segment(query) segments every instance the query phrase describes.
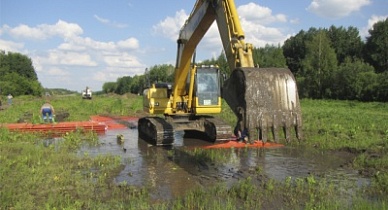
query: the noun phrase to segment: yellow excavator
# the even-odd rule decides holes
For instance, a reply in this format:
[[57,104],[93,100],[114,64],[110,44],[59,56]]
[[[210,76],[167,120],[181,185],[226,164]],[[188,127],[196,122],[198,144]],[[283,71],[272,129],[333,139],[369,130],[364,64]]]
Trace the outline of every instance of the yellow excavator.
[[[235,135],[239,138],[244,138],[251,143],[255,140],[259,139],[265,142],[271,137],[277,142],[279,138],[279,133],[283,133],[285,140],[289,141],[294,132],[298,140],[302,138],[302,119],[298,93],[295,79],[289,69],[283,68],[261,68],[255,67],[252,55],[252,44],[246,43],[235,4],[233,0],[197,0],[192,12],[181,29],[178,40],[176,67],[174,74],[174,81],[172,85],[163,83],[153,84],[143,92],[143,109],[151,115],[139,119],[138,124],[139,137],[155,145],[161,146],[173,144],[175,131],[182,130],[186,132],[192,132],[205,137],[209,140],[214,141],[231,140]],[[225,82],[220,69],[215,66],[196,66],[192,61],[197,46],[214,21],[216,21],[224,50],[231,72]],[[214,115],[222,111],[221,106],[222,98],[224,99],[237,117],[236,125],[234,129],[229,125]]]

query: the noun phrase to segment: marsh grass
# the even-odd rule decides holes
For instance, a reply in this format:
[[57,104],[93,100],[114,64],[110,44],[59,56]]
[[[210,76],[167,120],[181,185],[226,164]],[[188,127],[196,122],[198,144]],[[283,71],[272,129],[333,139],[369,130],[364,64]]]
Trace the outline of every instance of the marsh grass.
[[[124,183],[115,183],[114,179],[123,168],[122,161],[118,156],[106,155],[92,157],[87,154],[77,154],[77,149],[84,144],[98,144],[98,137],[93,133],[71,132],[62,137],[65,140],[45,145],[42,137],[36,134],[12,132],[0,127],[0,209],[387,209],[388,178],[387,174],[388,168],[387,148],[388,142],[388,105],[383,103],[365,103],[342,101],[326,101],[302,100],[305,139],[300,142],[291,142],[291,146],[300,147],[313,147],[320,150],[344,150],[357,154],[351,166],[371,177],[371,184],[357,189],[349,198],[337,183],[311,175],[304,178],[287,177],[285,181],[276,181],[272,179],[264,179],[256,174],[264,173],[258,165],[254,175],[239,181],[230,187],[221,182],[191,190],[177,198],[165,201],[155,201],[150,199],[150,193],[148,187],[135,187]],[[92,100],[82,100],[80,96],[72,95],[70,96],[55,96],[50,99],[56,110],[70,113],[68,121],[76,121],[89,120],[90,115],[141,115],[142,105],[141,96],[129,95],[122,96],[112,95],[95,96]],[[39,123],[39,109],[45,99],[23,96],[14,99],[14,104],[1,112],[0,123],[13,123],[26,116],[32,122]],[[206,150],[196,149],[188,152],[193,161],[223,163],[233,160],[233,152],[226,150]],[[226,104],[220,116],[233,125],[235,122],[235,117]],[[167,154],[174,158],[174,151]]]
[[234,153],[232,148],[228,150],[222,149],[213,149],[209,150],[201,148],[196,148],[193,150],[189,150],[185,151],[196,161],[199,162],[205,162],[224,163],[233,160],[234,156],[233,155]]
[[129,199],[139,198],[138,202],[145,201],[143,205],[147,205],[146,198],[148,198],[147,192],[142,189],[113,184],[112,181],[121,169],[121,158],[117,156],[109,155],[90,157],[86,154],[81,156],[76,154],[76,150],[84,143],[95,144],[95,134],[87,134],[79,132],[69,133],[64,136],[64,140],[54,144],[45,145],[39,136],[35,136],[31,134],[20,135],[1,128],[0,133],[1,138],[0,151],[0,176],[1,180],[0,187],[1,191],[0,196],[1,209],[52,209],[57,208],[80,209],[94,209],[98,208],[109,209],[111,205],[106,205],[105,202],[111,203],[116,205]]
[[342,101],[302,100],[303,124],[305,136],[305,144],[314,146],[325,149],[352,148],[358,150],[369,149],[379,145],[387,145],[388,138],[386,134],[388,129],[388,104],[375,102],[371,103],[365,103],[349,101]]
[[92,115],[104,115],[125,116],[141,114],[142,107],[142,98],[136,95],[128,94],[126,95],[108,95],[96,96],[91,100],[83,100],[79,95],[59,96],[52,96],[48,98],[38,98],[30,96],[23,96],[15,98],[12,106],[8,107],[4,110],[1,111],[0,119],[0,123],[14,123],[22,119],[28,122],[40,123],[40,106],[48,99],[54,107],[57,113],[68,113],[69,117],[65,121],[88,121]]

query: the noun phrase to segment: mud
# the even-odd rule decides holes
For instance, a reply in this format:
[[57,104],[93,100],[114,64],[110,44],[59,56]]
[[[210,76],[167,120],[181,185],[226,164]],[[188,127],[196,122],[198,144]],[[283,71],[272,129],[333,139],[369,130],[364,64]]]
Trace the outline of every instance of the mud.
[[[152,198],[160,200],[175,198],[189,190],[199,186],[208,186],[218,181],[224,182],[230,185],[249,176],[264,180],[271,178],[277,180],[282,181],[288,177],[294,179],[312,176],[326,178],[339,183],[347,181],[353,186],[361,186],[369,183],[368,179],[364,178],[356,171],[348,167],[355,155],[346,151],[326,152],[296,148],[285,147],[269,148],[234,148],[222,149],[222,161],[213,162],[207,157],[198,159],[192,155],[192,149],[212,144],[203,140],[183,138],[183,133],[176,133],[174,145],[170,147],[158,147],[149,145],[143,140],[138,138],[137,129],[125,129],[108,130],[105,135],[100,136],[100,145],[93,147],[83,147],[78,151],[80,155],[87,153],[91,155],[111,154],[121,156],[124,167],[114,180],[117,183],[126,183],[133,186],[145,186],[152,189]],[[352,189],[343,189],[347,191],[352,191]],[[256,172],[260,168],[261,172]]]

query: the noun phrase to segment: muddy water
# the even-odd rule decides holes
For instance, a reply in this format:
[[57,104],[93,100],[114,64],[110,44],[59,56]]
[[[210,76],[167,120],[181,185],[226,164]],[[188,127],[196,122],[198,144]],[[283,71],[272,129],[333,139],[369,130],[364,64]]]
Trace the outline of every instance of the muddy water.
[[[169,199],[181,195],[186,191],[198,186],[206,186],[217,181],[221,181],[230,185],[243,178],[254,175],[259,166],[263,171],[266,177],[281,181],[289,177],[294,179],[306,177],[312,175],[329,179],[340,184],[345,181],[352,186],[344,191],[352,191],[352,187],[368,184],[368,180],[358,175],[357,171],[351,170],[347,166],[353,158],[352,154],[341,152],[324,153],[317,150],[305,150],[286,147],[265,149],[255,148],[244,148],[238,149],[234,148],[224,149],[223,153],[225,157],[221,163],[195,159],[189,151],[196,147],[204,146],[211,144],[202,140],[183,138],[183,133],[177,133],[174,146],[168,147],[157,147],[149,145],[143,140],[138,138],[137,129],[120,129],[116,130],[108,130],[105,135],[100,136],[100,146],[84,147],[80,149],[79,153],[93,155],[109,154],[121,156],[124,165],[123,169],[115,179],[115,183],[125,183],[135,186],[146,186],[152,188],[152,198],[157,199]],[[122,144],[117,140],[117,135],[123,135],[124,140]]]

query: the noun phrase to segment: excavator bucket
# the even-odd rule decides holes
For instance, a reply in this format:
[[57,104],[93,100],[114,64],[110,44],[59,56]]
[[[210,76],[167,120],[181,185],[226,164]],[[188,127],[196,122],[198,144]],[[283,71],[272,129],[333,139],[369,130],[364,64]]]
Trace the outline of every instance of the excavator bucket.
[[301,111],[295,78],[289,69],[281,68],[257,68],[246,67],[235,69],[231,74],[229,79],[225,81],[222,92],[223,97],[234,112],[238,119],[236,128],[247,131],[249,140],[252,143],[256,138],[265,142],[272,137],[275,142],[279,142],[279,134],[283,132],[285,141],[290,141],[295,133],[297,140],[302,139],[302,120]]

